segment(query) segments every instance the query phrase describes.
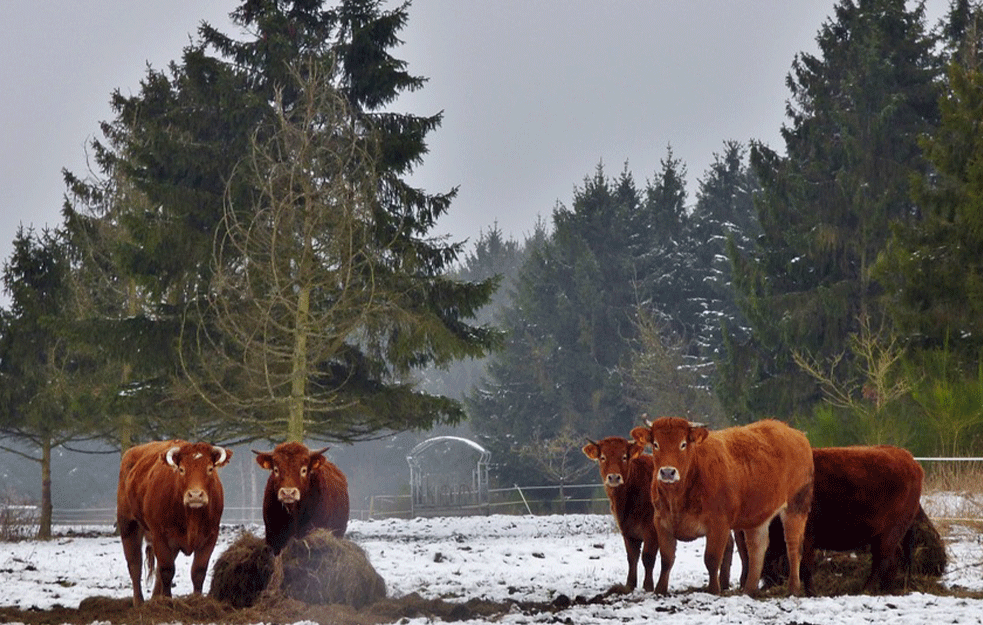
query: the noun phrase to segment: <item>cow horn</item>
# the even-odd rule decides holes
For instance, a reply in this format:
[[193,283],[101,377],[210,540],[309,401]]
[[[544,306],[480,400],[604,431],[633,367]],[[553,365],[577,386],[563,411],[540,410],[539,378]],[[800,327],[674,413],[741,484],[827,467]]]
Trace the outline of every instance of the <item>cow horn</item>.
[[647,413],[643,413],[640,418],[648,428],[652,426],[652,422],[648,417]]
[[215,446],[213,444],[213,450],[217,450],[220,451],[220,455],[218,459],[215,463],[217,465],[222,465],[225,461],[227,456],[227,452],[223,447]]
[[692,428],[705,428],[707,427],[705,423],[694,422],[690,422],[689,425]]
[[322,454],[330,449],[330,445],[319,450],[311,451],[311,455],[313,455]]
[[174,460],[174,454],[180,450],[180,446],[174,446],[167,450],[165,455],[165,459],[168,465],[173,466],[177,466]]
[[263,452],[252,449],[251,452],[257,455],[270,454],[273,452]]
[[588,437],[585,437],[585,439],[589,444],[597,446],[596,445],[598,444],[596,442]]

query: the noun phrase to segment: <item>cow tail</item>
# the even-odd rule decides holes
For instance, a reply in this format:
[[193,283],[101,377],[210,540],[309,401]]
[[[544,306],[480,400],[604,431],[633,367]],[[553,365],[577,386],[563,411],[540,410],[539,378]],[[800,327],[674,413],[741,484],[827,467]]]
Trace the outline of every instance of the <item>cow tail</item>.
[[146,543],[145,550],[146,558],[146,566],[147,570],[146,577],[146,582],[149,584],[153,579],[155,564],[155,557],[152,545],[150,543]]

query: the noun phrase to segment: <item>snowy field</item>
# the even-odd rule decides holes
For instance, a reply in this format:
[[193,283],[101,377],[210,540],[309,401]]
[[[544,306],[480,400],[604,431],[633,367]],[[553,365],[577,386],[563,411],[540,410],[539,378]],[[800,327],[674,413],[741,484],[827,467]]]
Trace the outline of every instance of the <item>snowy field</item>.
[[[577,596],[589,598],[607,591],[613,584],[625,581],[626,568],[623,544],[608,515],[569,515],[565,516],[503,516],[401,520],[351,521],[348,537],[363,547],[385,581],[391,597],[417,592],[424,597],[458,601],[480,598],[496,601],[563,602],[562,594],[574,600],[572,606],[558,613],[524,614],[518,611],[493,619],[504,624],[567,622],[580,625],[637,623],[696,624],[750,623],[827,625],[869,623],[900,625],[927,623],[983,623],[983,600],[943,597],[915,593],[901,596],[850,596],[831,598],[754,599],[735,594],[719,597],[692,590],[706,586],[706,574],[702,561],[703,540],[681,544],[670,580],[670,597],[658,597],[640,590],[622,597],[610,597],[596,606],[576,601]],[[47,609],[57,605],[75,608],[83,598],[94,596],[129,597],[131,593],[118,537],[104,535],[93,537],[62,537],[49,542],[26,541],[0,544],[0,605]],[[983,544],[977,531],[958,525],[947,537],[951,562],[943,582],[948,586],[983,592]],[[190,557],[178,557],[175,596],[190,593]],[[223,531],[212,564],[241,528],[226,527]],[[736,556],[732,572],[734,586],[741,569]],[[429,620],[401,619],[408,625],[421,625]],[[248,529],[262,535],[261,527]]]

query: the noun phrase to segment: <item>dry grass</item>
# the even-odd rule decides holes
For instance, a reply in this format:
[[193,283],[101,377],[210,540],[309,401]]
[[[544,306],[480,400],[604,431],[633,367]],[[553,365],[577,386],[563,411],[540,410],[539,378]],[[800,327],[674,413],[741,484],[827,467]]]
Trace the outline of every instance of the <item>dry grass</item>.
[[923,485],[923,493],[960,492],[972,493],[983,496],[983,463],[975,462],[945,463],[924,463],[926,473]]

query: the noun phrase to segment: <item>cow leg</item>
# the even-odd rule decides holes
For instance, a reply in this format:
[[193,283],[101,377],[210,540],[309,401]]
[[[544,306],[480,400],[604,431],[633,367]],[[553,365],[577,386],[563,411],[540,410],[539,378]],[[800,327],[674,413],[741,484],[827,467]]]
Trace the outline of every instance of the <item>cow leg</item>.
[[205,546],[194,552],[193,557],[191,571],[191,576],[194,593],[198,594],[202,593],[204,581],[206,576],[209,560],[215,546],[217,540],[217,536],[208,542]]
[[721,590],[728,590],[730,587],[731,568],[735,543],[732,534],[732,532],[728,531],[727,538],[727,542],[724,550],[720,568],[720,584]]
[[[721,576],[721,566],[730,538],[730,531],[727,527],[724,531],[711,529],[707,534],[704,558],[704,562],[709,576],[709,593],[720,595],[722,589]],[[729,577],[729,563],[726,571]]]
[[890,588],[896,573],[896,567],[900,538],[895,530],[891,530],[874,538],[870,545],[871,555],[871,570],[862,590],[867,593],[873,593],[879,590],[886,591]]
[[743,531],[733,531],[735,545],[742,564],[739,587],[743,588],[746,581],[748,569],[748,557],[747,546]]
[[627,536],[623,536],[628,562],[628,573],[625,585],[632,590],[636,588],[637,584],[637,564],[642,545],[642,541],[637,539],[631,538]]
[[674,563],[676,547],[676,538],[661,527],[658,533],[659,551],[661,562],[660,576],[655,588],[655,592],[659,594],[668,594],[668,582],[671,569]]
[[658,549],[658,543],[650,538],[644,542],[641,558],[644,570],[644,574],[643,589],[650,592],[654,590],[653,571]]
[[117,524],[119,528],[122,545],[133,590],[133,604],[135,608],[144,602],[144,598],[141,585],[143,532],[138,523],[118,519]]
[[162,596],[167,597],[172,597],[172,588],[175,571],[175,560],[178,553],[169,549],[164,545],[155,540],[153,547],[157,562],[157,573],[153,591],[152,597]]
[[813,582],[813,577],[816,564],[816,558],[814,542],[807,526],[807,531],[802,544],[802,558],[800,567],[801,573],[801,577],[805,590],[806,596],[815,596]]
[[743,589],[746,594],[753,595],[757,593],[764,557],[768,542],[768,521],[760,526],[743,531],[747,554],[747,562],[745,580]]
[[807,514],[801,513],[793,513],[786,510],[782,512],[782,519],[784,530],[786,547],[789,563],[788,594],[793,595],[802,595],[802,587],[800,575],[800,569],[803,555],[802,551],[807,519]]

